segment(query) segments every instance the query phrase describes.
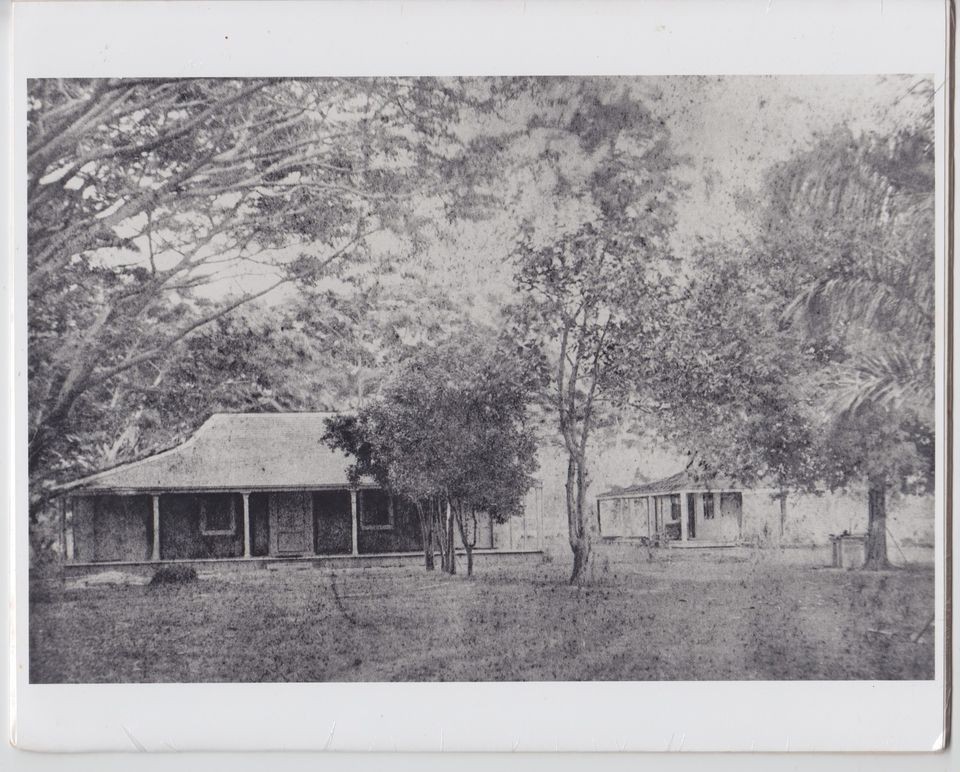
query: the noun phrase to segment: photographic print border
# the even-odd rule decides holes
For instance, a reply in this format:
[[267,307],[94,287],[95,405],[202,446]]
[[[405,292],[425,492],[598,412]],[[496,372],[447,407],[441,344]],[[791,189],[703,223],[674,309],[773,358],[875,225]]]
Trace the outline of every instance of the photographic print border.
[[[938,284],[938,417],[941,427],[953,416],[944,399],[953,337],[944,324],[954,308],[945,269],[952,269],[952,237],[945,239],[946,177],[946,76],[945,57],[946,23],[941,2],[887,2],[882,17],[868,11],[870,4],[782,3],[762,14],[759,3],[711,7],[706,3],[622,5],[617,3],[464,5],[364,3],[103,3],[95,27],[89,24],[90,4],[35,3],[17,6],[14,21],[13,117],[24,114],[26,78],[44,76],[422,74],[697,74],[932,73],[937,84]],[[771,750],[935,750],[944,744],[944,697],[950,672],[945,655],[945,580],[953,578],[946,555],[951,466],[946,432],[938,434],[937,535],[937,618],[936,677],[929,682],[733,682],[426,684],[328,684],[39,686],[26,684],[26,532],[14,526],[16,659],[10,664],[16,687],[15,741],[19,747],[48,750],[145,749],[507,750]],[[13,204],[16,243],[13,253],[15,479],[13,513],[26,511],[25,423],[24,191],[17,184]],[[22,179],[26,127],[14,122],[14,182]],[[311,50],[309,29],[337,29],[330,48]],[[231,721],[204,720],[227,709]],[[72,33],[79,27],[90,31],[81,41]],[[378,705],[376,721],[368,720],[372,704]],[[482,738],[472,729],[484,721]]]

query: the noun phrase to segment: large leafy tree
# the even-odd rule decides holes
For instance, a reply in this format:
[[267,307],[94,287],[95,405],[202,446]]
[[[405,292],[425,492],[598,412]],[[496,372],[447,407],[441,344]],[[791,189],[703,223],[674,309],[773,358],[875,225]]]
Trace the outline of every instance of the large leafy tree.
[[332,404],[338,409],[358,409],[377,396],[393,367],[423,346],[435,346],[469,325],[465,308],[429,275],[404,265],[360,277],[349,293],[319,287],[301,290],[297,298],[288,304],[284,324],[302,333],[312,344],[314,355],[323,355],[316,365],[325,367],[331,386],[339,392],[340,398],[322,404]]
[[801,325],[807,341],[817,347],[835,367],[831,373],[836,411],[849,414],[864,404],[916,411],[927,424],[932,425],[935,314],[934,273],[934,148],[932,122],[900,130],[891,135],[867,132],[858,136],[840,128],[807,151],[772,170],[768,181],[769,203],[764,213],[756,264],[773,288],[789,301],[784,311],[784,320]]
[[755,234],[742,245],[712,245],[695,258],[686,302],[674,317],[664,350],[645,365],[662,373],[657,381],[662,419],[682,446],[699,451],[708,467],[747,480],[774,479],[782,488],[866,484],[868,519],[867,567],[886,567],[886,497],[891,489],[919,489],[933,479],[935,326],[934,193],[932,114],[918,123],[886,133],[838,129],[769,171]]
[[588,486],[590,440],[606,406],[623,399],[628,349],[657,334],[659,311],[671,294],[671,259],[667,243],[677,186],[672,174],[676,160],[669,151],[666,129],[640,98],[605,81],[533,83],[529,94],[534,105],[525,144],[535,149],[523,157],[552,203],[550,216],[539,213],[527,220],[514,255],[516,288],[521,296],[514,313],[519,337],[537,349],[548,365],[549,381],[542,399],[555,417],[567,457],[566,502],[569,542],[573,555],[572,583],[580,580],[590,558]]
[[536,470],[536,441],[529,423],[529,404],[536,386],[537,371],[513,345],[498,338],[491,331],[469,328],[435,345],[422,347],[398,364],[378,396],[355,414],[339,416],[329,421],[328,442],[354,456],[353,477],[371,476],[392,492],[415,503],[420,519],[427,570],[433,569],[433,543],[439,544],[443,570],[456,573],[455,536],[458,531],[467,557],[467,574],[472,575],[478,516],[483,512],[501,521],[522,512],[523,500],[532,483],[531,473]]
[[[340,375],[349,370],[350,359],[324,339],[313,336],[293,310],[266,308],[253,304],[245,312],[219,317],[172,347],[154,365],[131,369],[77,397],[67,427],[50,445],[41,474],[35,474],[30,496],[42,502],[51,481],[87,474],[154,453],[177,444],[197,428],[213,411],[333,410],[351,396],[354,383]],[[41,510],[31,534],[41,555],[55,537],[55,525]],[[332,316],[329,308],[319,307],[315,315]]]
[[82,413],[105,394],[117,410],[136,402],[123,388],[139,392],[165,378],[177,353],[191,350],[186,342],[242,307],[286,285],[317,286],[349,271],[371,254],[371,238],[390,234],[391,244],[415,242],[421,232],[423,203],[435,197],[437,206],[451,210],[475,191],[462,183],[469,174],[458,151],[463,145],[450,131],[462,109],[478,106],[458,83],[426,79],[129,79],[73,80],[31,80],[28,91],[28,216],[29,454],[33,495],[31,515],[42,508],[46,483],[64,469],[65,439],[77,435]]
[[888,134],[836,132],[771,174],[771,203],[757,255],[758,267],[785,299],[784,321],[793,324],[822,362],[817,374],[828,422],[826,479],[833,485],[865,480],[869,487],[867,565],[876,569],[886,566],[886,500],[888,489],[932,484],[934,468],[935,320],[934,143],[932,110],[921,123]]
[[780,299],[756,281],[742,255],[721,244],[702,248],[690,262],[692,278],[676,302],[666,311],[661,335],[650,345],[633,348],[632,377],[641,381],[635,390],[636,402],[648,422],[657,427],[668,444],[688,452],[692,472],[708,477],[719,473],[749,485],[770,481],[780,489],[781,537],[786,516],[786,493],[790,488],[815,484],[821,475],[820,422],[811,407],[813,389],[807,378],[811,365],[798,336],[783,328],[779,317]]

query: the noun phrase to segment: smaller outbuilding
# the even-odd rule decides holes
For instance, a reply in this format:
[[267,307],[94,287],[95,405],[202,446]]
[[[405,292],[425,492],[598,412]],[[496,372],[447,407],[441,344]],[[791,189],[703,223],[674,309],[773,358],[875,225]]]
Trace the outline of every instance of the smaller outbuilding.
[[696,480],[690,472],[686,470],[673,476],[654,482],[623,488],[616,488],[600,495],[598,499],[598,522],[601,535],[605,537],[643,537],[655,542],[698,540],[704,542],[739,542],[744,536],[744,504],[745,492],[749,511],[753,510],[753,496],[764,496],[769,502],[769,493],[764,491],[744,491],[729,481],[714,478],[708,483]]
[[[745,487],[723,477],[698,477],[688,469],[670,477],[653,482],[610,490],[597,497],[598,528],[602,537],[616,539],[644,539],[654,543],[727,544],[772,542],[828,546],[832,535],[865,533],[867,526],[867,496],[865,490],[801,493],[770,487]],[[897,543],[930,547],[934,542],[934,498],[930,495],[897,495],[888,504],[888,528]]]

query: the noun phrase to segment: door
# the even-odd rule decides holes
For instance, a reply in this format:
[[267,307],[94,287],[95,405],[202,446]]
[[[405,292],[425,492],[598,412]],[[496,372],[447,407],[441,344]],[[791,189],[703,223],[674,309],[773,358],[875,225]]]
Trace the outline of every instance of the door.
[[313,531],[311,498],[309,492],[279,492],[272,494],[270,512],[274,517],[274,526],[273,530],[276,535],[276,554],[289,556],[311,554],[313,544]]
[[696,537],[696,519],[695,496],[693,493],[687,493],[687,507],[688,529],[688,538],[692,539]]

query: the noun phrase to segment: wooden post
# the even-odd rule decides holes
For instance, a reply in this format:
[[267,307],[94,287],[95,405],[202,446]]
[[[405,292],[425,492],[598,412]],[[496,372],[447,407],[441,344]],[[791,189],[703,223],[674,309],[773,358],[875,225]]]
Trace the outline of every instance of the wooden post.
[[160,496],[155,493],[152,497],[153,519],[153,535],[152,554],[151,558],[154,562],[160,560]]
[[643,502],[644,500],[646,511],[647,533],[648,539],[652,539],[654,537],[654,533],[651,529],[651,518],[650,497],[644,497]]
[[246,559],[252,556],[251,543],[250,513],[249,502],[249,492],[242,492],[243,512],[243,545],[244,551],[243,555]]
[[543,486],[541,485],[538,489],[538,527],[537,531],[538,543],[538,549],[541,553],[544,548],[544,535],[543,531],[544,527],[543,510]]
[[351,501],[352,551],[353,555],[359,555],[358,544],[358,494],[356,489],[351,489],[350,493]]
[[71,561],[75,560],[75,553],[76,549],[75,544],[74,524],[75,520],[75,497],[70,497],[67,501],[67,513],[66,513],[68,524],[66,534],[66,554],[67,560]]
[[525,505],[524,507],[521,522],[521,548],[526,550],[526,542],[527,520],[527,509]]
[[59,501],[60,535],[60,553],[61,563],[67,562],[66,511],[66,499],[61,497]]
[[689,535],[688,510],[688,505],[687,496],[685,491],[680,491],[680,523],[681,541],[685,542],[688,541]]
[[712,494],[713,498],[713,515],[715,520],[719,520],[721,516],[721,512],[720,508],[721,502],[721,496],[720,492],[715,492]]

